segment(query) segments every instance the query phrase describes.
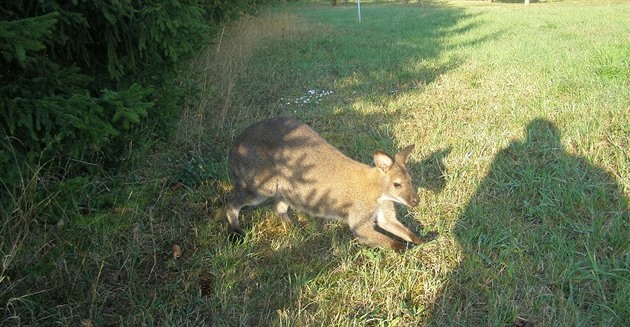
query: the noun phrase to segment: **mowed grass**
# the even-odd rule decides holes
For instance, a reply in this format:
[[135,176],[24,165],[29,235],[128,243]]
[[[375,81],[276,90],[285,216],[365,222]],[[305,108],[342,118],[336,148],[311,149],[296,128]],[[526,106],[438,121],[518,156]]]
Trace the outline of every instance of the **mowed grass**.
[[[203,92],[184,107],[174,140],[136,158],[122,174],[84,185],[77,179],[67,187],[72,193],[48,186],[51,178],[38,171],[25,173],[25,190],[47,189],[49,197],[34,198],[27,193],[15,195],[10,217],[2,227],[3,268],[0,283],[4,325],[99,325],[248,326],[283,325],[412,326],[630,326],[630,213],[630,2],[559,2],[524,5],[465,1],[417,4],[375,4],[363,2],[361,23],[357,22],[355,5],[330,6],[327,2],[291,3],[266,9],[257,17],[245,17],[228,28],[190,65],[191,87]],[[417,144],[408,164],[422,197],[418,209],[399,208],[400,220],[430,240],[402,254],[358,245],[344,226],[294,212],[299,224],[285,231],[268,205],[242,211],[241,222],[248,233],[243,244],[229,243],[222,208],[230,189],[225,156],[236,135],[248,124],[275,115],[297,115],[354,160],[370,163],[376,148],[392,153],[408,144]],[[174,256],[174,244],[183,251]]]

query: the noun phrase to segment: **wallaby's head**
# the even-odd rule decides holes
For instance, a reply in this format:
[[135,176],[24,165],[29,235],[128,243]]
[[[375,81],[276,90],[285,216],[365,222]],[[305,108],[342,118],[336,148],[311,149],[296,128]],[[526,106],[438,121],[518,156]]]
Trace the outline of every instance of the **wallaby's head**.
[[379,150],[375,152],[374,157],[375,166],[384,173],[383,188],[383,192],[382,196],[392,201],[400,203],[409,207],[416,207],[419,202],[419,197],[412,183],[412,180],[407,170],[406,165],[407,158],[415,146],[410,144],[398,153],[392,158],[385,153]]

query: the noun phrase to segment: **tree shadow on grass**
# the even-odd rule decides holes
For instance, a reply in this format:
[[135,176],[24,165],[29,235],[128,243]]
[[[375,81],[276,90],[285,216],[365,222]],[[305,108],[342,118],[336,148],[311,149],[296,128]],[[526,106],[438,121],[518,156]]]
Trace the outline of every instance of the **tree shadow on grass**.
[[[484,22],[478,16],[460,8],[439,5],[424,7],[395,4],[367,5],[363,10],[365,20],[360,23],[356,23],[356,14],[353,8],[300,7],[299,15],[312,30],[308,34],[274,39],[256,52],[250,64],[256,68],[244,74],[249,82],[240,83],[238,94],[258,99],[257,110],[268,116],[280,114],[297,116],[303,118],[330,116],[332,112],[341,113],[351,109],[358,103],[383,104],[410,90],[422,91],[424,87],[460,65],[464,59],[455,55],[445,55],[449,49],[468,47],[494,39],[499,33],[477,35],[472,33]],[[324,98],[309,102],[307,91],[333,91]],[[464,36],[459,43],[444,44],[444,40],[454,36]],[[373,120],[372,125],[379,121]]]
[[[294,230],[287,232],[298,234],[290,244],[274,245],[273,235],[265,234],[264,239],[255,241],[246,240],[244,244],[234,246],[222,255],[238,255],[241,259],[232,261],[232,266],[226,267],[228,271],[221,283],[220,287],[226,289],[231,294],[230,303],[223,303],[224,307],[220,308],[213,322],[222,325],[260,326],[270,325],[281,317],[282,311],[289,307],[296,302],[304,285],[321,274],[326,274],[339,260],[332,251],[333,243],[330,235],[323,231],[303,230],[307,229],[322,228],[323,223],[318,222],[307,222],[294,226]],[[279,238],[285,238],[290,236],[283,235]]]
[[435,301],[431,319],[432,325],[500,326],[593,325],[629,325],[630,311],[627,304],[630,288],[628,281],[629,222],[628,201],[613,177],[609,173],[579,157],[569,154],[561,144],[559,131],[552,122],[542,119],[535,119],[527,125],[527,138],[522,142],[514,142],[498,153],[487,175],[468,204],[453,232],[465,258],[449,278],[439,298]]

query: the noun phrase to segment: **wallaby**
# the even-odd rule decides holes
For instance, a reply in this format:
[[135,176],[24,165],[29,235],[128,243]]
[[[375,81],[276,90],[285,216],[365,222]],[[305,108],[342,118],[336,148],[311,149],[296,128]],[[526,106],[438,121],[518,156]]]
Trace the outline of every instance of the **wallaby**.
[[230,152],[228,159],[234,192],[227,205],[226,213],[232,235],[245,236],[239,225],[238,215],[241,207],[258,205],[268,198],[275,198],[275,212],[286,227],[292,222],[287,213],[289,206],[314,216],[337,219],[346,223],[360,243],[375,246],[393,249],[400,252],[410,246],[421,243],[420,239],[397,220],[394,201],[409,207],[418,206],[419,198],[405,165],[408,156],[415,146],[410,145],[392,157],[379,150],[374,153],[374,167],[352,160],[328,143],[310,127],[293,118],[277,117],[259,122],[245,129]]

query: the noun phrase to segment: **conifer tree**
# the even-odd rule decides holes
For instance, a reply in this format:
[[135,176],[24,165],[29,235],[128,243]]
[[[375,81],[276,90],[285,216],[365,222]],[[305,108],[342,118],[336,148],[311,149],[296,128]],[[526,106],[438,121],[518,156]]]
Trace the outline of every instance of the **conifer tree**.
[[114,163],[130,140],[140,141],[142,126],[149,124],[165,127],[171,124],[176,115],[183,92],[178,85],[176,73],[178,66],[196,52],[212,36],[212,29],[226,21],[253,10],[262,0],[211,1],[191,0],[94,1],[4,0],[0,12],[0,177],[6,186],[17,178],[19,164],[46,161],[53,157],[66,158],[90,158],[94,156]]

